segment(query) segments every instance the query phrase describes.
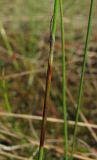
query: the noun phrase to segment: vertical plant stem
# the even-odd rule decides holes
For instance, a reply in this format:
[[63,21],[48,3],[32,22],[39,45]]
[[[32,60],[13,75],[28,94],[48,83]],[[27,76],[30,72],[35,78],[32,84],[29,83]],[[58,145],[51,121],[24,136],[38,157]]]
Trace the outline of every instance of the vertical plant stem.
[[62,90],[63,90],[62,92],[63,96],[62,94],[63,98],[62,97],[63,101],[62,99],[63,103],[64,115],[64,139],[65,147],[64,145],[65,155],[65,160],[68,160],[68,134],[67,119],[67,111],[66,96],[66,68],[65,53],[65,49],[64,45],[65,47],[65,43],[64,28],[64,20],[63,9],[63,5],[62,0],[59,0],[60,9],[60,13],[61,27],[61,39],[62,53]]
[[52,72],[53,58],[54,47],[55,41],[56,25],[57,16],[58,10],[58,0],[55,0],[54,5],[54,11],[52,20],[51,24],[51,28],[50,43],[50,51],[48,63],[48,68],[47,72],[46,85],[45,95],[44,104],[43,113],[43,117],[41,129],[40,145],[39,150],[39,155],[38,160],[43,160],[43,156],[44,148],[43,149],[44,145],[45,135],[46,127],[47,111],[48,105],[47,107],[48,101],[50,90],[51,80],[52,76]]
[[81,104],[81,100],[83,92],[84,79],[85,71],[86,66],[87,56],[88,45],[90,32],[91,27],[91,23],[93,8],[93,4],[94,0],[91,0],[90,9],[88,23],[87,32],[85,44],[84,53],[84,57],[83,62],[81,75],[80,84],[78,97],[77,108],[76,117],[74,130],[73,141],[72,149],[71,156],[71,160],[73,160],[73,156],[75,148],[76,148],[75,144],[77,132],[77,125],[79,117],[79,115]]

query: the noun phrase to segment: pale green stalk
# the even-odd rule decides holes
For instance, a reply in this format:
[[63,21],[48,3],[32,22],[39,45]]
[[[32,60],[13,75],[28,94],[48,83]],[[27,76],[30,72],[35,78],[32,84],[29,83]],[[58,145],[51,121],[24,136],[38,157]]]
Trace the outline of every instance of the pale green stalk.
[[87,58],[87,52],[88,48],[89,38],[91,26],[91,22],[93,9],[93,4],[94,0],[91,0],[90,9],[88,23],[87,32],[85,44],[84,53],[84,57],[83,62],[81,75],[80,84],[78,97],[77,108],[76,116],[75,125],[73,139],[72,151],[71,156],[71,160],[73,160],[73,155],[76,148],[75,141],[76,141],[77,131],[77,125],[79,118],[80,109],[81,105],[81,101],[83,93],[84,78],[86,66]]
[[61,27],[61,39],[62,53],[62,90],[63,90],[62,92],[63,96],[62,94],[63,99],[62,97],[63,101],[62,99],[63,103],[64,115],[64,139],[65,147],[64,145],[65,155],[65,160],[68,160],[68,133],[67,118],[67,110],[66,95],[66,65],[65,50],[65,43],[64,28],[64,21],[63,8],[63,4],[62,0],[59,0],[60,8],[60,13]]

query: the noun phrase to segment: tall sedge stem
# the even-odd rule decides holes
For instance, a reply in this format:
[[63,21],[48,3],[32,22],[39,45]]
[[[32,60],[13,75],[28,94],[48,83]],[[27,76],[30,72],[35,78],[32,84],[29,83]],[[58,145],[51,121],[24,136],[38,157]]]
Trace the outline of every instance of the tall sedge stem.
[[63,7],[62,0],[59,0],[60,9],[60,13],[61,27],[61,39],[62,53],[62,88],[63,92],[62,90],[63,98],[63,102],[64,116],[64,138],[65,148],[64,146],[65,154],[65,160],[68,160],[68,134],[67,119],[67,111],[66,96],[66,68],[65,53],[65,46],[64,48],[65,44],[64,29],[64,21],[63,17],[64,19],[63,11]]
[[81,100],[83,92],[84,79],[85,71],[86,66],[87,56],[88,45],[90,32],[91,27],[91,23],[93,8],[93,4],[94,0],[91,0],[90,9],[88,23],[87,32],[85,45],[84,52],[84,57],[83,62],[81,75],[80,84],[78,97],[77,108],[76,116],[75,125],[73,139],[72,151],[71,156],[71,160],[73,160],[73,156],[75,148],[76,148],[75,145],[76,138],[77,132],[77,125],[79,117],[79,115],[81,104]]
[[44,145],[45,135],[46,127],[47,111],[48,105],[47,107],[48,101],[50,90],[51,80],[52,76],[52,72],[53,58],[54,47],[55,39],[56,28],[56,24],[58,9],[58,0],[55,0],[54,5],[54,11],[52,20],[51,29],[50,44],[50,51],[48,63],[48,68],[47,72],[46,85],[45,95],[44,104],[43,113],[43,117],[41,129],[40,145],[39,150],[39,155],[38,160],[43,160],[43,156],[44,148],[43,149]]

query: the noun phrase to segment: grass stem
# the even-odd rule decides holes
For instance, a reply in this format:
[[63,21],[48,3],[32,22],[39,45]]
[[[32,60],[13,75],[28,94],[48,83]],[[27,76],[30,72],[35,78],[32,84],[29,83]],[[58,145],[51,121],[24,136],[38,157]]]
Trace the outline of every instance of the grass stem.
[[63,99],[62,97],[63,101],[62,99],[63,103],[64,115],[64,138],[65,148],[64,146],[65,154],[65,160],[68,160],[68,133],[67,118],[67,111],[66,96],[66,66],[65,53],[65,49],[64,45],[65,47],[65,43],[64,28],[64,20],[63,9],[63,5],[62,0],[59,0],[60,9],[60,13],[61,27],[61,39],[62,53],[62,91]]
[[77,132],[77,125],[79,118],[79,114],[81,105],[81,101],[83,93],[84,78],[86,65],[87,59],[87,52],[88,48],[89,38],[91,26],[92,15],[93,9],[93,4],[94,0],[91,0],[90,8],[89,15],[88,23],[87,32],[85,44],[84,52],[84,56],[82,68],[80,82],[79,92],[78,96],[77,107],[76,117],[74,130],[73,141],[72,149],[71,156],[71,160],[73,160],[73,156],[75,148],[76,148],[75,144]]
[[47,112],[47,107],[48,101],[50,90],[51,80],[52,76],[52,72],[53,58],[54,47],[55,41],[56,25],[57,16],[58,10],[58,0],[55,0],[54,5],[54,11],[51,23],[51,27],[50,30],[51,28],[50,39],[50,51],[48,63],[48,68],[47,72],[46,85],[45,95],[44,104],[43,113],[43,117],[41,129],[40,145],[39,150],[39,155],[38,160],[43,160],[44,147],[45,135],[46,128]]

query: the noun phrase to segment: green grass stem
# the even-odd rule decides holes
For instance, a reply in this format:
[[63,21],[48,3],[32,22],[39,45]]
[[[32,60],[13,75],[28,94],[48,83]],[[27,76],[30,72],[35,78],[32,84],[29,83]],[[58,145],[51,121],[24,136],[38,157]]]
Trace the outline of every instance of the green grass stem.
[[71,160],[73,160],[73,155],[76,148],[75,143],[76,143],[77,129],[77,124],[78,122],[80,109],[81,105],[81,101],[83,93],[84,78],[86,66],[87,58],[87,52],[88,48],[89,38],[91,26],[92,15],[93,9],[93,4],[94,0],[91,0],[90,8],[89,15],[88,23],[87,32],[85,44],[84,52],[84,56],[82,68],[80,82],[79,92],[78,96],[77,107],[76,117],[74,130],[73,141],[72,149],[71,156]]
[[63,99],[62,97],[63,101],[62,99],[63,103],[64,115],[64,139],[65,147],[64,145],[65,155],[65,160],[68,160],[68,133],[67,118],[67,111],[66,96],[66,65],[65,50],[65,42],[64,27],[64,21],[63,8],[63,4],[62,0],[59,0],[60,9],[60,13],[61,27],[61,39],[62,53],[62,91],[63,97],[62,95]]

